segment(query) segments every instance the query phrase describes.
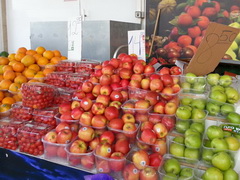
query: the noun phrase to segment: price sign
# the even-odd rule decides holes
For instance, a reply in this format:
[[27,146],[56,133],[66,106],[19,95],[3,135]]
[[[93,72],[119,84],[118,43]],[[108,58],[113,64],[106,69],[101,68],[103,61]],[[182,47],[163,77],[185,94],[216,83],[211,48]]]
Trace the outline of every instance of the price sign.
[[205,75],[213,71],[219,63],[219,62],[225,54],[225,53],[232,43],[238,34],[239,33],[239,29],[233,28],[232,27],[216,23],[210,23],[208,27],[205,35],[196,53],[189,63],[184,73],[191,72],[197,75]]
[[240,127],[236,125],[223,125],[222,129],[224,130],[222,131],[227,131],[232,133],[235,134],[240,134]]
[[68,21],[68,59],[71,60],[79,60],[81,59],[82,43],[82,20],[80,16],[72,18]]
[[143,30],[135,30],[133,31],[128,31],[128,53],[131,54],[135,54],[137,55],[139,59],[143,59],[144,60],[146,59],[145,52],[145,31]]

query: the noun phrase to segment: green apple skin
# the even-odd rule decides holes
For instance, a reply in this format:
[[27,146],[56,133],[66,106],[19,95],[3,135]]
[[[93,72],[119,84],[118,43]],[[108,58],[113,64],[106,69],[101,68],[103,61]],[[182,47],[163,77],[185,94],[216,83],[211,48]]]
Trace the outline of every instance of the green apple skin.
[[205,130],[205,125],[202,123],[194,122],[190,125],[190,129],[193,129],[199,132],[199,133],[203,134]]
[[239,93],[238,92],[235,88],[231,87],[227,87],[229,88],[225,88],[225,93],[227,96],[227,102],[231,104],[237,103],[239,99]]
[[175,143],[172,142],[170,145],[169,150],[170,154],[171,154],[177,157],[184,157],[185,146],[181,144]]
[[209,97],[211,99],[221,103],[226,103],[227,99],[227,95],[225,94],[226,93],[218,90],[214,90],[216,91],[211,91]]
[[223,86],[219,85],[216,85],[211,87],[211,91],[219,90],[220,91],[225,92],[225,88]]
[[178,178],[176,174],[170,173],[166,173],[163,178],[162,180],[177,180]]
[[175,127],[177,132],[181,133],[185,133],[186,130],[190,128],[190,122],[187,120],[180,120],[176,122]]
[[239,114],[235,112],[232,112],[228,114],[226,118],[230,123],[240,124],[240,115]]
[[206,111],[205,111],[202,109],[198,109],[194,108],[192,111],[192,114],[191,119],[194,120],[201,120],[206,118]]
[[180,101],[182,105],[190,105],[192,103],[193,99],[189,97],[185,97],[180,100]]
[[239,176],[237,172],[231,168],[227,170],[223,173],[223,180],[239,180]]
[[193,176],[193,169],[191,168],[183,167],[181,170],[180,175],[179,173],[180,176],[191,177]]
[[229,87],[232,83],[232,77],[228,75],[222,75],[219,80],[219,85],[223,86],[224,87]]
[[193,73],[186,73],[185,76],[186,83],[187,81],[188,83],[192,84],[196,81],[197,77],[196,79],[197,76]]
[[183,93],[189,93],[191,89],[191,84],[187,82],[182,82],[180,85],[183,90]]
[[202,159],[207,162],[210,163],[211,163],[212,158],[214,154],[213,150],[211,149],[204,148],[202,151]]
[[200,153],[198,149],[186,148],[185,147],[184,157],[191,159],[198,160],[200,157]]
[[230,137],[226,137],[225,140],[228,145],[228,149],[234,151],[238,151],[240,147],[240,144],[237,138],[232,136],[228,136]]
[[185,137],[189,136],[190,135],[198,135],[200,138],[201,135],[197,130],[193,129],[189,128],[191,129],[186,130],[185,134],[184,132]]
[[211,140],[207,139],[204,139],[203,143],[205,147],[211,148]]
[[225,139],[221,138],[214,138],[211,142],[211,148],[214,148],[214,152],[219,152],[223,151],[228,150],[228,144]]
[[194,134],[190,135],[189,135],[185,137],[185,146],[189,148],[195,148],[197,149],[201,147],[202,139],[201,141],[201,136]]
[[198,76],[197,79],[197,83],[201,84],[205,86],[206,84],[206,78],[203,76]]
[[206,133],[208,138],[211,140],[215,138],[223,138],[224,136],[224,135],[223,131],[221,127],[214,125],[212,125],[208,127]]
[[224,152],[217,152],[219,153],[215,153],[213,156],[212,161],[212,165],[217,168],[221,170],[221,171],[225,171],[229,169],[232,165],[232,160],[231,156],[228,153]]
[[224,136],[225,138],[228,137],[232,136],[231,132],[225,131],[224,132]]
[[208,168],[202,176],[202,180],[223,180],[223,173],[218,169],[214,167],[209,167],[211,168]]
[[184,144],[184,137],[182,136],[178,136],[172,139],[174,140],[171,141],[176,142],[182,144]]
[[193,84],[192,88],[192,92],[198,94],[203,94],[205,91],[205,85],[201,84],[200,84],[197,82]]
[[209,85],[213,86],[218,85],[219,79],[220,79],[220,75],[217,73],[210,73],[212,74],[208,74],[207,77],[207,81]]
[[223,116],[227,116],[230,112],[235,112],[235,110],[234,106],[227,104],[223,104],[221,107],[220,111]]
[[176,111],[176,116],[181,119],[186,120],[188,120],[191,116],[191,111],[185,106],[180,106],[182,107],[178,107]]
[[180,176],[179,175],[178,180],[186,180],[190,178],[191,177],[184,176]]
[[176,175],[178,175],[180,173],[181,169],[181,168],[180,164],[178,160],[174,158],[170,158],[172,159],[167,159],[164,164],[163,167],[166,173],[172,173]]
[[204,99],[193,99],[191,103],[191,107],[194,108],[200,109],[204,110],[206,105],[206,100]]
[[215,103],[211,102],[208,102],[206,106],[206,110],[207,110],[209,115],[214,116],[216,116],[220,114],[220,109],[221,109],[219,105]]

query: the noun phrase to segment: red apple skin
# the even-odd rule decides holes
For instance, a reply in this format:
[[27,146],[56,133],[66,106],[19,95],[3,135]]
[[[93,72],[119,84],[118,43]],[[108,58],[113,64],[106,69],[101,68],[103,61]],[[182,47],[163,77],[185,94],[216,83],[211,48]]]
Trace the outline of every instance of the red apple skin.
[[95,150],[96,155],[98,155],[104,157],[108,157],[108,159],[111,155],[113,151],[112,148],[112,146],[110,144],[106,143],[98,145],[96,149]]
[[99,115],[104,114],[105,110],[105,105],[99,102],[95,102],[95,104],[94,102],[91,108],[91,112],[96,115]]
[[123,97],[122,102],[124,102],[128,100],[129,98],[128,91],[124,90],[122,90],[120,91]]
[[57,156],[61,158],[66,159],[67,157],[67,153],[65,149],[65,146],[59,146],[57,149]]
[[104,131],[102,135],[101,133],[100,139],[100,143],[105,144],[103,143],[113,144],[114,140],[115,140],[115,136],[113,132],[111,131],[105,131],[105,133]]
[[141,140],[146,143],[150,144],[154,144],[156,141],[157,137],[155,132],[151,129],[146,129],[142,131],[141,136]]
[[130,87],[135,88],[140,88],[141,86],[141,82],[137,80],[130,80],[129,85]]
[[108,160],[107,160],[100,159],[96,161],[96,168],[99,173],[110,173],[111,171]]
[[87,144],[83,141],[79,139],[78,139],[74,141],[73,142],[70,146],[69,151],[72,153],[86,153],[87,151]]
[[111,82],[114,83],[118,83],[118,85],[121,81],[121,79],[119,75],[118,74],[115,74],[111,75]]
[[164,87],[161,93],[161,97],[166,100],[168,101],[172,99],[174,97],[174,93],[172,88],[170,87]]
[[162,67],[164,68],[160,69],[158,73],[161,75],[168,74],[170,74],[170,69],[167,67]]
[[168,74],[163,74],[165,75],[161,75],[161,79],[163,83],[164,87],[168,87],[173,85],[174,84],[172,76]]
[[130,143],[128,139],[120,139],[116,141],[115,146],[115,151],[123,153],[125,156],[130,150]]
[[99,81],[98,77],[94,76],[90,77],[88,81],[92,83],[99,83]]
[[117,101],[114,101],[110,102],[109,106],[113,106],[117,108],[118,109],[120,109],[122,104],[121,102]]
[[124,157],[124,154],[120,152],[113,152],[110,157],[109,165],[112,171],[118,172],[123,170],[126,160]]
[[118,89],[122,88],[120,84],[118,83],[111,83],[111,85],[110,85],[113,91],[114,90],[120,90]]
[[145,65],[143,63],[139,62],[137,62],[133,67],[133,69],[134,73],[139,74],[143,74],[144,73]]
[[105,116],[103,115],[96,115],[92,118],[92,122],[91,123],[93,127],[102,128],[106,126],[107,122],[107,120]]
[[155,169],[151,167],[146,167],[146,168],[140,171],[140,180],[158,180],[158,175]]
[[57,132],[55,131],[51,131],[49,132],[44,136],[44,140],[48,142],[55,143],[57,142]]
[[170,74],[173,75],[181,75],[182,73],[182,72],[181,68],[177,66],[174,66],[170,68]]
[[85,168],[91,170],[89,169],[93,169],[95,164],[95,160],[93,155],[84,155],[86,156],[82,156],[80,162],[81,160],[81,165]]
[[174,128],[176,123],[176,119],[175,116],[164,116],[162,119],[161,123],[164,124],[168,131],[170,131]]
[[77,138],[78,136],[78,132],[76,131],[70,130],[72,131],[72,135],[71,142]]
[[59,133],[58,131],[57,138],[57,143],[60,144],[66,144],[70,142],[72,137],[72,133],[70,129],[62,129]]
[[56,131],[56,133],[58,133],[63,129],[70,129],[70,125],[66,122],[60,122],[55,129]]
[[131,76],[131,80],[136,80],[140,82],[142,81],[143,77],[143,75],[141,74],[134,74]]
[[123,102],[123,96],[121,92],[122,91],[115,90],[111,92],[113,93],[110,94],[110,100],[112,101],[116,101]]
[[127,88],[129,84],[129,80],[125,79],[123,79],[120,81],[120,85],[124,88]]
[[140,170],[141,170],[145,168],[145,166],[149,166],[150,162],[148,154],[145,150],[137,150],[139,151],[135,151],[132,156],[132,161],[135,166]]
[[110,58],[109,64],[111,64],[116,70],[119,66],[119,62],[120,63],[118,59],[116,58],[112,58],[111,60]]
[[50,145],[45,146],[44,151],[44,156],[48,158],[56,157],[57,155],[57,149],[58,147],[54,145],[48,144]]
[[104,85],[102,86],[101,86],[100,90],[100,94],[103,95],[110,95],[112,91],[112,89],[110,85]]
[[153,123],[154,124],[155,124],[162,121],[162,116],[156,113],[152,113],[150,114],[149,115],[149,121]]
[[150,106],[150,102],[146,100],[139,100],[135,102],[135,108],[138,109],[138,113],[145,114],[147,113],[148,109]]
[[157,136],[157,138],[163,138],[167,135],[168,131],[166,127],[163,123],[158,123],[154,125],[153,129],[155,133]]
[[141,81],[141,88],[145,90],[149,90],[150,88],[150,79],[148,78],[143,78]]
[[155,105],[156,103],[157,105],[157,101],[158,102],[160,98],[158,93],[156,92],[151,91],[147,92],[147,93],[144,98],[145,100],[149,101],[151,106]]
[[89,142],[93,140],[95,136],[95,133],[93,128],[89,127],[81,127],[78,132],[78,138],[86,142]]
[[150,81],[150,90],[152,91],[161,92],[164,86],[162,81],[159,79],[154,79]]
[[96,148],[100,143],[100,138],[99,137],[95,137],[94,139],[89,142],[89,146],[91,150],[95,150]]
[[84,111],[87,111],[91,109],[93,103],[91,99],[86,97],[84,98],[83,98],[80,104],[82,105],[80,105],[82,109],[83,108]]
[[167,153],[167,145],[165,140],[161,139],[157,139],[154,146],[153,144],[151,148],[153,152],[156,152],[163,156],[163,155]]
[[124,124],[123,120],[119,118],[114,118],[116,119],[112,119],[108,124],[108,127],[112,129],[113,131],[116,130],[122,130]]
[[92,112],[84,112],[81,116],[79,121],[80,123],[80,124],[88,126],[91,126],[91,122],[93,117],[94,116]]
[[[71,106],[71,110],[73,110],[75,108],[80,107],[80,101],[76,100],[74,100],[73,102],[72,100]],[[65,112],[61,114],[69,113],[70,112]],[[86,97],[86,94],[85,95]]]
[[102,69],[95,69],[93,76],[93,77],[97,77],[97,78],[101,77],[102,73]]
[[144,71],[145,75],[146,74],[154,73],[155,72],[155,68],[151,65],[146,65]]
[[124,123],[131,122],[131,123],[135,123],[136,121],[134,115],[129,113],[124,113],[126,114],[123,114],[121,119],[122,119]]
[[135,124],[130,122],[126,122],[128,123],[125,123],[123,127],[123,131],[124,131],[126,136],[130,138],[134,138],[136,136],[136,132],[137,128]]
[[78,120],[78,118],[79,120],[81,116],[84,111],[80,108],[77,107],[77,108],[72,109],[71,114],[72,119]]
[[172,115],[174,115],[176,112],[178,106],[173,102],[168,102],[167,104],[166,102],[165,109],[165,114]]
[[107,119],[107,120],[111,121],[111,120],[119,117],[119,109],[117,109],[117,108],[113,106],[110,106],[106,108],[104,114],[104,115]]
[[79,99],[81,99],[85,97],[87,95],[81,90],[77,90],[77,91],[73,93],[73,97]]
[[86,93],[86,97],[92,100],[95,100],[97,98],[91,93],[93,92],[88,92],[90,93]]
[[109,64],[110,61],[109,60],[105,60],[104,62],[103,60],[102,67],[103,67]]
[[109,104],[110,102],[110,97],[106,95],[100,95],[96,98],[96,102],[99,102],[105,105],[106,108]]
[[123,68],[119,71],[119,74],[122,80],[123,79],[130,79],[133,73],[133,71],[131,69]]
[[125,62],[122,64],[122,68],[125,68],[131,70],[133,69],[133,64],[130,62]]
[[86,93],[92,92],[92,90],[94,86],[92,82],[88,81],[87,81],[83,83],[82,86],[82,91]]
[[71,103],[70,102],[66,102],[59,105],[59,113],[62,114],[66,112],[70,112],[71,110]]
[[133,61],[132,57],[130,55],[126,55],[124,56],[123,56],[121,60],[123,63],[128,62],[132,63]]
[[141,131],[142,131],[146,129],[151,129],[152,130],[154,125],[153,122],[149,121],[146,121],[142,123],[141,126]]
[[66,112],[64,113],[60,116],[61,121],[62,120],[73,120],[71,116],[71,112]]
[[103,74],[99,79],[100,86],[101,85],[110,85],[111,83],[111,76],[109,75]]
[[149,78],[151,82],[153,79],[160,79],[161,76],[158,74],[151,74]]
[[158,103],[154,105],[153,110],[154,113],[163,114],[165,113],[165,109],[166,103],[162,101],[158,102]]
[[136,113],[135,116],[136,121],[137,121],[142,123],[148,121],[148,114],[146,113],[147,114],[140,112],[142,113]]
[[179,84],[175,84],[171,87],[173,90],[174,95],[175,94],[179,92],[181,89],[180,85]]
[[102,74],[108,75],[112,75],[114,73],[114,69],[116,69],[110,64],[107,65],[102,67]]
[[150,162],[150,166],[157,167],[159,167],[161,163],[162,159],[162,155],[160,155],[160,154],[155,152],[155,153],[150,154],[149,156]]
[[135,108],[135,106],[133,102],[125,102],[122,106],[122,108],[125,114],[126,113],[135,114],[134,106]]
[[138,180],[140,177],[140,172],[136,167],[134,164],[130,164],[126,165],[123,171],[123,174],[124,180]]

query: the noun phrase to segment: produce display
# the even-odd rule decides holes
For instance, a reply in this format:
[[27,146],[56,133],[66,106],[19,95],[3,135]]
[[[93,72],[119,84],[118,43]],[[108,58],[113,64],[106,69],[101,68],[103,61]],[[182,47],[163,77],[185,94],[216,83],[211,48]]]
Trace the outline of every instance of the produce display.
[[[128,55],[123,53],[116,57],[101,63],[87,59],[82,63],[67,61],[61,61],[56,71],[48,74],[45,82],[26,82],[21,85],[22,102],[14,103],[6,124],[12,124],[18,122],[10,136],[9,132],[4,124],[5,120],[0,120],[4,128],[0,128],[0,146],[41,157],[50,161],[66,164],[73,167],[95,173],[106,173],[117,179],[137,179],[141,180],[174,179],[188,179],[198,178],[207,180],[212,168],[221,175],[227,177],[231,174],[235,174],[235,159],[240,146],[236,125],[240,123],[240,116],[234,109],[239,100],[239,95],[237,87],[237,80],[227,75],[220,76],[212,73],[205,76],[197,76],[193,73],[182,74],[181,68],[174,66],[170,68],[165,67],[157,71],[143,60],[139,60],[135,55]],[[69,76],[74,77],[77,82],[67,86]],[[215,125],[208,125],[208,119],[214,117]],[[6,142],[10,137],[13,141]],[[63,66],[67,67],[65,72]],[[235,129],[231,133],[230,129]]]

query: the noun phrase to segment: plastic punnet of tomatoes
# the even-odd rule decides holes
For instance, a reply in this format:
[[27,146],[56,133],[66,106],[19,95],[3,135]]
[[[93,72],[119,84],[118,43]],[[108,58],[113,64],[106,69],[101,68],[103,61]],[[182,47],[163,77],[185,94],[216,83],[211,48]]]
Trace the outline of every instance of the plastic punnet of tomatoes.
[[54,98],[54,103],[55,105],[59,105],[65,102],[69,102],[72,101],[73,95],[75,91],[76,90],[74,90],[70,88],[57,88],[57,90],[56,94]]
[[24,126],[25,122],[20,121],[16,120],[6,119],[4,119],[0,121],[0,147],[6,148],[7,149],[16,150],[18,148],[17,131],[20,127]]
[[54,116],[58,113],[58,107],[49,107],[51,108],[39,109],[34,109],[32,115],[33,113],[33,121],[46,124],[50,125],[55,127],[56,125],[56,121]]
[[74,73],[75,71],[75,66],[76,62],[80,62],[79,61],[75,61],[65,60],[63,61],[62,61],[56,65],[56,71],[65,72],[70,72]]
[[67,72],[52,72],[54,73],[49,73],[46,77],[44,82],[48,84],[53,85],[59,87],[66,87],[66,78],[68,74]]
[[69,73],[66,78],[66,87],[74,89],[78,89],[83,83],[85,81],[89,79],[90,75],[86,73]]
[[100,65],[100,62],[99,61],[87,60],[81,60],[83,61],[76,62],[75,67],[75,72],[80,73],[90,73],[88,74],[92,73],[95,67],[95,66]]
[[56,93],[56,89],[54,86],[43,83],[33,82],[31,83],[26,83],[22,84],[21,91],[23,96],[22,101],[23,106],[30,107],[36,109],[43,109],[49,107],[51,107],[53,103],[54,97]]
[[16,102],[18,103],[14,103],[12,106],[10,116],[12,119],[22,121],[28,121],[32,120],[32,113],[33,109],[30,107],[24,107],[21,102]]
[[37,156],[42,155],[44,151],[44,147],[42,142],[41,139],[45,134],[54,128],[55,127],[46,124],[35,122],[27,122],[25,125],[17,129],[17,137],[19,145],[19,148],[20,152],[23,152]]

